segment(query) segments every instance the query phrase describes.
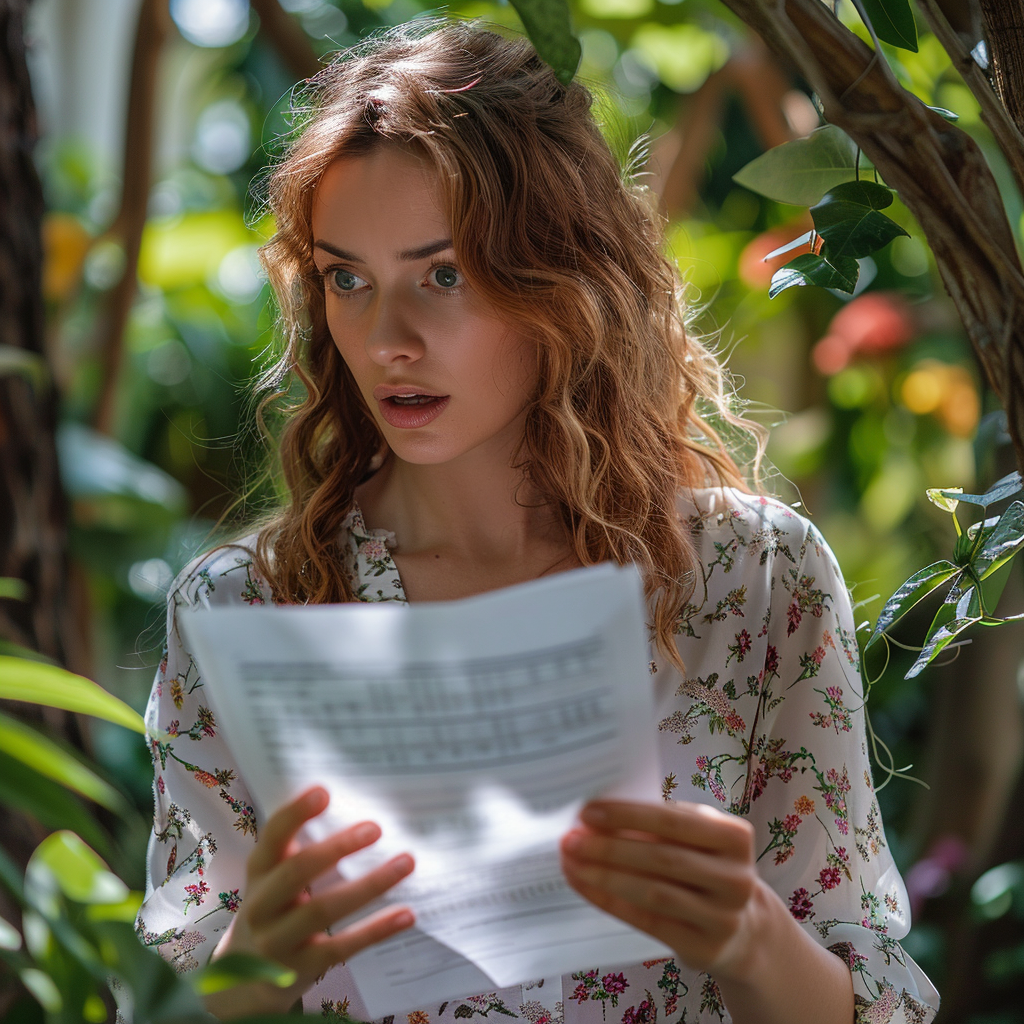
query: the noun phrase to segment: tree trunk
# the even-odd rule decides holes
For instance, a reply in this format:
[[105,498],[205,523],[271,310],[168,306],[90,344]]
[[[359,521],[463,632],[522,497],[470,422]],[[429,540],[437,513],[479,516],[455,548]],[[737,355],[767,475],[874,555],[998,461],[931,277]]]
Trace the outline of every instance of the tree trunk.
[[[780,56],[796,65],[821,99],[827,120],[847,132],[918,220],[936,260],[942,278],[992,388],[1006,409],[1018,467],[1024,470],[1024,274],[996,183],[979,147],[966,133],[944,120],[900,86],[886,63],[841,23],[820,0],[722,0]],[[1024,180],[1024,151],[1015,145],[1021,133],[993,94],[986,115],[1018,181]],[[1020,84],[1007,77],[1003,85],[1020,96]],[[1003,0],[1005,6],[1019,6],[1019,0]],[[922,4],[934,10],[935,0]]]

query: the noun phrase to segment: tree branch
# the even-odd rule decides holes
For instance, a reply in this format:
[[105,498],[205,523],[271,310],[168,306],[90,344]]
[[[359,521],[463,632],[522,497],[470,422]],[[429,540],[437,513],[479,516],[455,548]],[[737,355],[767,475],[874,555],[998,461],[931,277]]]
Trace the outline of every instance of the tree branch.
[[1024,195],[1024,123],[1011,119],[984,72],[977,63],[960,35],[950,24],[938,0],[917,0],[932,31],[948,53],[955,67],[980,105],[984,123],[988,126],[1007,161],[1019,192]]
[[773,50],[796,65],[821,98],[827,119],[851,135],[919,222],[934,255],[944,283],[959,312],[969,338],[991,386],[1005,407],[1018,465],[1024,469],[1024,274],[996,183],[980,149],[968,135],[933,112],[893,81],[876,54],[840,23],[819,0],[724,0],[725,4],[758,33]]
[[122,244],[124,252],[124,272],[109,294],[106,306],[97,320],[100,342],[101,388],[94,415],[95,428],[105,434],[111,431],[121,365],[123,360],[124,338],[137,287],[137,268],[152,176],[152,156],[159,57],[171,25],[168,0],[142,0],[133,51],[125,129],[121,205],[108,233]]

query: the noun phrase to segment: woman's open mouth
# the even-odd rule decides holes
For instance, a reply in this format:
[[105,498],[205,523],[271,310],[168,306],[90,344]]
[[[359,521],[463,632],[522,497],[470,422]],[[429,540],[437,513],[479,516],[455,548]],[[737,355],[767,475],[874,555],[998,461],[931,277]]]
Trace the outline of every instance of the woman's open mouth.
[[391,426],[402,429],[414,429],[424,426],[440,415],[450,400],[450,396],[440,396],[424,394],[403,394],[384,397],[377,400],[383,418]]

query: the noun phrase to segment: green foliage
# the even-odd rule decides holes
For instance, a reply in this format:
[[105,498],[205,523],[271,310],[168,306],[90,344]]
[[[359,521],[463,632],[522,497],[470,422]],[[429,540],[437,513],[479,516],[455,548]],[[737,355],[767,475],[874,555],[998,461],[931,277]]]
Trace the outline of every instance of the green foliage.
[[985,508],[1024,490],[1020,473],[1015,471],[998,481],[984,495],[964,494],[960,489],[929,489],[928,496],[935,505],[951,515],[957,538],[953,561],[943,560],[932,564],[914,574],[887,601],[865,646],[865,653],[888,636],[888,631],[927,596],[945,584],[950,584],[946,597],[933,619],[918,655],[906,674],[906,678],[915,678],[959,637],[974,625],[995,626],[1022,619],[1024,615],[997,617],[993,611],[1005,584],[1010,561],[1024,546],[1024,503],[1014,500],[1001,515],[973,524],[964,532],[957,518],[957,506],[962,501]]
[[137,712],[90,680],[54,666],[7,656],[0,656],[0,698],[23,701],[96,716],[140,733],[145,731],[144,722]]
[[857,180],[856,146],[842,130],[832,125],[826,125],[815,130],[807,137],[777,146],[750,162],[732,177],[736,183],[777,202],[809,207],[820,201],[827,191],[836,185]]
[[864,20],[870,20],[870,25],[880,39],[891,44],[914,52],[918,51],[918,37],[916,24],[910,0],[854,0]]
[[520,16],[527,33],[541,58],[551,66],[562,83],[567,85],[571,82],[579,66],[582,53],[581,44],[572,32],[568,0],[509,0],[510,4]]

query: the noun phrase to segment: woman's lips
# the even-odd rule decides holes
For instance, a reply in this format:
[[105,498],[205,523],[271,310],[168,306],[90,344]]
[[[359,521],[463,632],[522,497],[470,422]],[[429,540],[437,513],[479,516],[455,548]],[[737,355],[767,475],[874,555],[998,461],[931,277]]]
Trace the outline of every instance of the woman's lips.
[[383,418],[389,425],[401,429],[413,429],[425,426],[442,413],[450,401],[450,396],[441,396],[407,394],[376,398]]

